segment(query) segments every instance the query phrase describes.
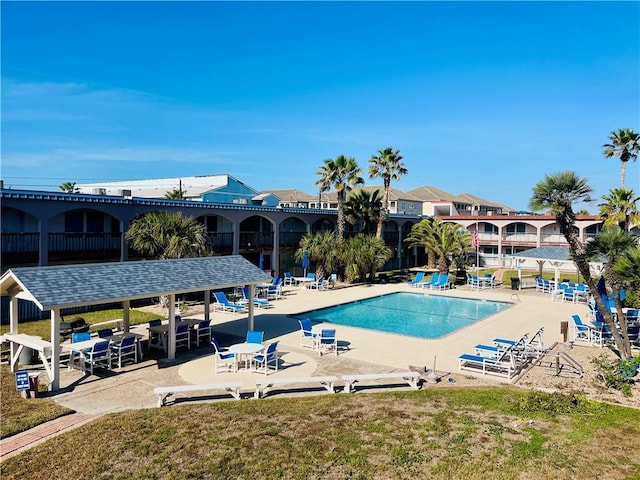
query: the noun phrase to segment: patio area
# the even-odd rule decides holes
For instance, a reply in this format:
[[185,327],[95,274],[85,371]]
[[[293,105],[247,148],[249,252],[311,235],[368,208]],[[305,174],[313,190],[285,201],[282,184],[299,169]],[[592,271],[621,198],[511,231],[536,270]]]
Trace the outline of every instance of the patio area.
[[[519,338],[525,332],[534,332],[541,327],[545,327],[543,339],[546,346],[561,341],[560,322],[569,320],[571,315],[587,306],[557,303],[550,309],[548,296],[531,291],[513,296],[511,290],[501,289],[477,291],[463,287],[436,293],[442,295],[513,302],[513,307],[439,339],[422,339],[338,325],[336,326],[339,345],[339,355],[324,355],[300,346],[300,332],[297,320],[292,315],[309,310],[398,291],[416,292],[403,284],[381,285],[365,285],[319,292],[295,287],[286,288],[282,299],[273,302],[273,308],[256,311],[254,328],[265,332],[264,343],[279,341],[278,348],[281,357],[280,370],[269,374],[268,378],[299,377],[406,371],[410,365],[432,368],[435,356],[437,373],[454,382],[439,382],[438,387],[450,387],[499,383],[501,378],[481,377],[458,372],[458,355],[469,351],[476,343],[496,337]],[[61,374],[61,389],[53,398],[59,403],[81,413],[100,414],[131,409],[156,407],[157,399],[153,392],[155,387],[176,385],[239,381],[243,384],[242,397],[250,397],[255,388],[255,381],[265,379],[264,374],[244,370],[214,373],[213,349],[209,345],[198,348],[178,350],[176,359],[170,360],[161,355],[145,355],[145,361],[113,371],[100,371],[97,375],[86,376],[80,371],[62,369]],[[244,341],[248,325],[247,314],[216,313],[211,316],[214,336],[223,347]],[[178,395],[174,398],[193,401],[226,400],[232,397],[219,392]],[[318,389],[283,388],[274,394],[318,394]],[[204,311],[199,312],[196,305],[187,315],[193,318],[204,318]],[[132,330],[146,336],[146,325]]]

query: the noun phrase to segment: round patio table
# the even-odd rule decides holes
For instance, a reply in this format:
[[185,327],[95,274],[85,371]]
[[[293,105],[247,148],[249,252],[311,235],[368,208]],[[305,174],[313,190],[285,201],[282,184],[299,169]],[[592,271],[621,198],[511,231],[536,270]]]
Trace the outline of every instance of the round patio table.
[[244,342],[242,343],[231,345],[225,353],[234,353],[240,358],[244,357],[245,367],[246,369],[249,362],[248,361],[252,355],[256,354],[264,350],[264,346],[261,344]]

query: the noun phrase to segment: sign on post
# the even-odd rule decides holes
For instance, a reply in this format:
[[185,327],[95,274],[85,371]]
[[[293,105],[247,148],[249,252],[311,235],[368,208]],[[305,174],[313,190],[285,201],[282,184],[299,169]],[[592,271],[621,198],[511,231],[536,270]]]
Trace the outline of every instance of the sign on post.
[[17,391],[22,391],[29,390],[30,386],[29,377],[29,372],[25,370],[15,372],[15,376],[16,388]]

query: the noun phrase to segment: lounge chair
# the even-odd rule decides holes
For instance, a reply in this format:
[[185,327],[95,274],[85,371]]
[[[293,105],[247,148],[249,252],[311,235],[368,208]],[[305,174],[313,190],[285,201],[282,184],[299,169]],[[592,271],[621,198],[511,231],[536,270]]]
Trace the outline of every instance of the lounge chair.
[[411,287],[415,287],[422,286],[422,284],[424,280],[424,272],[417,272],[416,276],[413,280],[408,282],[408,286]]
[[459,356],[459,369],[464,370],[473,371],[478,373],[495,375],[505,377],[510,380],[519,370],[518,365],[512,351],[513,347],[509,347],[496,356],[489,356],[469,354],[463,354]]
[[[255,307],[262,308],[266,308],[270,306],[269,300],[265,299],[253,297],[253,303]],[[249,298],[249,290],[248,286],[243,286],[241,290],[243,298],[242,297],[241,303],[248,304]]]
[[444,273],[446,274],[441,274],[435,283],[429,286],[429,288],[433,289],[437,288],[438,289],[444,289],[448,288],[448,280],[449,276],[448,273]]
[[223,352],[219,346],[215,338],[211,338],[211,343],[214,349],[214,373],[218,373],[220,366],[225,366],[227,371],[229,371],[229,366],[231,366],[233,371],[237,371],[237,358],[235,353]]
[[245,306],[229,302],[224,293],[220,291],[216,291],[218,292],[213,292],[216,301],[213,303],[214,311],[220,310],[224,312],[233,312],[237,313],[241,312],[245,310]]
[[424,288],[430,287],[432,285],[438,281],[439,277],[439,273],[436,273],[432,274],[428,281],[424,282],[421,283],[421,287]]

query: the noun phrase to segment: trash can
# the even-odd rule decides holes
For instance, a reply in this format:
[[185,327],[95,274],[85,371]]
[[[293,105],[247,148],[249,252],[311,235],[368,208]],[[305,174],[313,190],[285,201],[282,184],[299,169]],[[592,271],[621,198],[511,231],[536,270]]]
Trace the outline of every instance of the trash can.
[[516,277],[512,277],[511,280],[511,289],[514,290],[519,290],[520,288],[520,278]]
[[[22,350],[19,357],[19,363],[22,365],[32,365],[38,363],[39,359],[38,353],[37,351],[25,346]],[[39,336],[35,336],[33,337],[40,340],[43,338]]]

